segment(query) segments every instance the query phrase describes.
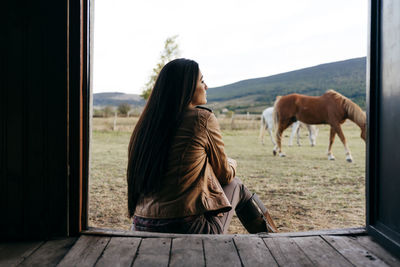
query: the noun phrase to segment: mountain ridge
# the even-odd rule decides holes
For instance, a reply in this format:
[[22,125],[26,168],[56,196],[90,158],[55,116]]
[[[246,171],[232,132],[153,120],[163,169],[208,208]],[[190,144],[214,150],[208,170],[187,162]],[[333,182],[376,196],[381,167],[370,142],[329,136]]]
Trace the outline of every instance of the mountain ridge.
[[284,95],[292,93],[297,93],[316,96],[321,95],[328,89],[333,89],[346,96],[365,109],[366,79],[366,57],[362,57],[327,63],[325,63],[310,67],[269,76],[244,80],[222,86],[209,89],[207,93],[209,103],[206,105],[217,110],[224,107],[237,112],[259,112],[267,106],[271,106],[277,95]]
[[93,106],[97,107],[112,106],[117,106],[121,104],[128,104],[134,107],[140,107],[144,106],[145,102],[145,101],[140,95],[134,94],[128,94],[120,92],[104,92],[100,93],[94,93],[93,96]]
[[[207,89],[207,95],[208,103],[206,106],[216,110],[221,110],[224,108],[240,113],[251,112],[256,113],[260,112],[268,106],[272,106],[276,96],[296,93],[310,95],[314,96],[321,95],[329,89],[333,89],[344,95],[352,100],[362,108],[365,108],[366,88],[366,56],[334,62],[321,64],[305,68],[264,77],[248,79],[225,85]],[[93,104],[95,107],[104,106],[117,106],[123,103],[127,103],[134,107],[143,107],[146,103],[139,95],[133,94],[126,94],[118,92],[93,93]]]

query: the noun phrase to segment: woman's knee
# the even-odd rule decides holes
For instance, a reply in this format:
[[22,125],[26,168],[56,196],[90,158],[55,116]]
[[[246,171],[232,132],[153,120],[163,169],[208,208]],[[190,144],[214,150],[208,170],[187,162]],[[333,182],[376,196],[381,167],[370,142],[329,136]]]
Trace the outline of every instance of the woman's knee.
[[241,191],[244,186],[243,182],[239,179],[240,178],[234,177],[229,183],[222,186],[222,187],[224,191],[227,195],[231,195],[232,193],[236,191],[236,188],[240,188]]
[[240,178],[236,177],[235,177],[230,183],[222,187],[228,198],[234,194],[238,194],[239,200],[239,204],[246,201],[251,198],[251,194],[252,195],[248,188],[244,185]]

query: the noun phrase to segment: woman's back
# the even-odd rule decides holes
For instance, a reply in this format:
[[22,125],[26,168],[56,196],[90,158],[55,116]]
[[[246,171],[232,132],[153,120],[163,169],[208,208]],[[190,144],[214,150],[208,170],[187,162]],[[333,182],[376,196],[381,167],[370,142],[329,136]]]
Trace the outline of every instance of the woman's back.
[[[230,205],[224,194],[220,183],[225,184],[230,182],[233,178],[235,173],[234,168],[229,165],[224,151],[223,144],[216,118],[212,112],[206,109],[198,107],[199,108],[189,108],[186,110],[181,124],[177,130],[172,142],[169,155],[165,177],[162,178],[162,183],[161,190],[155,193],[149,194],[140,198],[137,205],[135,214],[139,216],[150,218],[171,218],[182,217],[200,214],[205,212],[216,211],[220,212],[230,210]],[[214,178],[221,183],[214,182]]]

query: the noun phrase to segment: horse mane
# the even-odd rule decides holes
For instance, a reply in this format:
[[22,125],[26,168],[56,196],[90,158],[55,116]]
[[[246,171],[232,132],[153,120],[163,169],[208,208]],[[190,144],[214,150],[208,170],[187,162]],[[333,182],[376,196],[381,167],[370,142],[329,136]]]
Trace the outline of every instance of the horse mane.
[[347,113],[349,119],[356,123],[359,127],[361,127],[365,126],[366,121],[366,117],[365,113],[358,105],[348,98],[337,92],[331,89],[332,90],[328,90],[325,94],[332,96],[335,100],[339,102]]

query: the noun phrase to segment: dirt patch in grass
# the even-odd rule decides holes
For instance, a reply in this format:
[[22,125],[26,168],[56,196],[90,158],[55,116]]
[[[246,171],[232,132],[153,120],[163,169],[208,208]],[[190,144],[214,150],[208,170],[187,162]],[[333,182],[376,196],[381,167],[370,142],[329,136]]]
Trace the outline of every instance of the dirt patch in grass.
[[[337,138],[332,149],[336,157],[336,161],[328,161],[326,154],[328,142],[329,127],[325,125],[319,126],[319,133],[316,147],[310,147],[306,131],[301,132],[302,136],[301,140],[302,146],[287,147],[289,130],[284,133],[283,148],[287,156],[282,158],[272,156],[272,145],[267,137],[264,146],[260,144],[258,137],[258,123],[253,119],[245,121],[235,121],[237,128],[232,129],[229,118],[221,122],[226,151],[228,155],[238,161],[237,175],[251,191],[257,193],[269,209],[278,227],[282,232],[357,227],[365,225],[365,143],[361,140],[359,128],[351,122],[346,122],[343,126],[343,130],[346,137],[354,159],[353,163],[346,163],[342,142]],[[127,217],[126,196],[126,179],[127,149],[131,132],[137,118],[117,118],[117,131],[110,131],[113,126],[113,119],[95,118],[93,124],[94,130],[92,134],[89,200],[89,225],[95,227],[123,229],[129,230],[131,222]],[[229,233],[247,233],[235,216],[229,229]]]

